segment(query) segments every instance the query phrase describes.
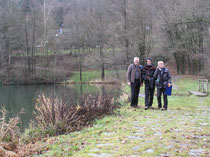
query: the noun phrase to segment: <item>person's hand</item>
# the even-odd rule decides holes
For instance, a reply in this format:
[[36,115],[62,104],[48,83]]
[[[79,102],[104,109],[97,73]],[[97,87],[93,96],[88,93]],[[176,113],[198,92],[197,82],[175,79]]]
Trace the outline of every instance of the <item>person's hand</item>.
[[157,66],[157,70],[158,68],[161,72],[161,70],[160,66]]
[[168,87],[172,86],[170,85],[172,84],[168,83]]
[[128,83],[129,87],[131,84],[129,81]]

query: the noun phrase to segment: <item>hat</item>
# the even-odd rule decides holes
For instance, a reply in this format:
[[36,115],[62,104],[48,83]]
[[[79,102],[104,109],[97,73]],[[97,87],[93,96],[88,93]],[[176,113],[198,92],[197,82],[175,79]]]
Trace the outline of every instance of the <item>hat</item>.
[[150,60],[152,63],[152,58],[148,57],[147,60]]

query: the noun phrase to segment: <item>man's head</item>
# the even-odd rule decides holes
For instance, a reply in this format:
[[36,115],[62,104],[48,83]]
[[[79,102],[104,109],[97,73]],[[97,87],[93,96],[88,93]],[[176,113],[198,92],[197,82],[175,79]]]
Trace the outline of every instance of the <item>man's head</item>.
[[162,61],[158,61],[158,64],[159,68],[164,68],[164,62]]
[[152,65],[152,58],[147,58],[147,65],[150,65],[148,66]]
[[134,64],[137,65],[139,64],[139,58],[138,57],[134,57]]

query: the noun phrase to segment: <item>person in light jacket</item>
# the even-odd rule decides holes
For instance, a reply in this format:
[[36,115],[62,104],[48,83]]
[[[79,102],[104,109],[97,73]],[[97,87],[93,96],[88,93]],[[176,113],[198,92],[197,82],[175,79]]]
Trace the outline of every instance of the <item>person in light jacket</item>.
[[[157,68],[154,74],[155,83],[157,88],[157,96],[158,104],[158,108],[162,110],[167,110],[168,106],[168,102],[167,95],[165,93],[167,86],[170,87],[171,85],[171,76],[169,71],[166,67],[165,69],[164,63],[163,61],[159,61],[158,64]],[[161,94],[163,94],[164,104],[163,109],[162,107],[161,98]]]

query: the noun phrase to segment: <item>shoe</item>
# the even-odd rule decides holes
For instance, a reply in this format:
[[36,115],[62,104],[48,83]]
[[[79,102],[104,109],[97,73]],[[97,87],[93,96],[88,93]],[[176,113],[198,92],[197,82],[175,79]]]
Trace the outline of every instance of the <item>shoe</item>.
[[150,109],[154,109],[154,107],[150,106],[149,107]]
[[146,105],[145,110],[148,110],[150,108],[147,106]]
[[161,111],[166,111],[168,109],[164,108],[161,108]]
[[137,108],[137,106],[130,106],[133,108]]

